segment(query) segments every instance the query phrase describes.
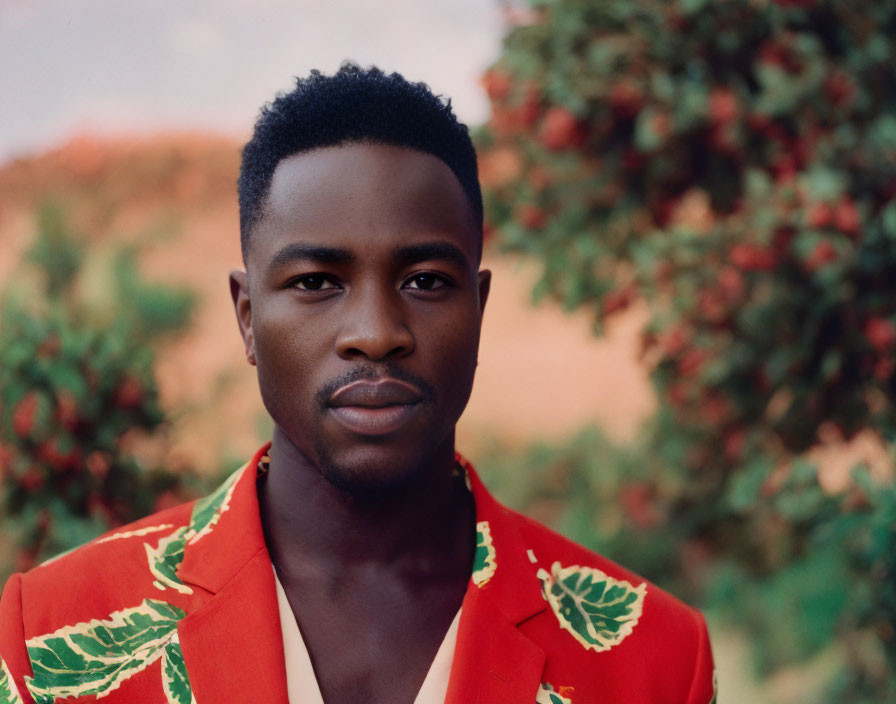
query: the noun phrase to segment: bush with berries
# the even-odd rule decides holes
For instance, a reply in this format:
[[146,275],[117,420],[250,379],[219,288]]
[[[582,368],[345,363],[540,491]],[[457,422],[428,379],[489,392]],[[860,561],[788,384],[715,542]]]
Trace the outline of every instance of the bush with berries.
[[185,476],[148,465],[137,457],[139,448],[164,441],[164,416],[160,408],[153,369],[154,347],[158,340],[186,325],[192,305],[192,294],[143,281],[137,273],[134,250],[120,249],[108,274],[111,285],[105,306],[82,302],[85,249],[69,231],[60,209],[48,204],[39,212],[37,236],[26,258],[31,270],[24,266],[0,297],[0,496],[7,563],[0,567],[3,578],[13,569],[24,570],[46,558],[91,539],[99,533],[149,513],[161,492],[184,491]]
[[[596,330],[635,301],[646,301],[652,314],[643,334],[643,355],[661,400],[656,419],[640,441],[652,472],[614,494],[612,503],[658,519],[633,521],[662,540],[673,530],[688,547],[696,545],[714,579],[702,592],[728,605],[728,615],[755,633],[760,663],[767,671],[834,647],[841,665],[828,690],[857,703],[896,694],[896,504],[892,464],[896,425],[896,86],[896,3],[823,0],[671,0],[533,0],[506,36],[501,56],[483,77],[492,115],[478,136],[489,230],[506,250],[534,256],[542,265],[535,293],[593,313]],[[860,460],[847,480],[820,476],[813,452],[821,444],[843,449],[860,440],[888,459],[873,472]],[[684,584],[693,561],[681,560],[659,577]],[[776,628],[789,628],[789,636],[771,645]]]

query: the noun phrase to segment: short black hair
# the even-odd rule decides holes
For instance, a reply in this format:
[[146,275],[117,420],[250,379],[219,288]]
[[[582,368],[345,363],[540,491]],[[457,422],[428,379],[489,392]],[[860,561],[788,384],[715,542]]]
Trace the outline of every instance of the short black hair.
[[387,74],[375,67],[364,69],[352,63],[344,63],[334,75],[328,76],[315,69],[307,78],[296,78],[296,87],[262,107],[251,140],[244,146],[238,184],[241,244],[244,261],[247,255],[251,230],[260,219],[276,167],[284,158],[313,149],[359,142],[377,143],[410,148],[436,156],[453,171],[468,199],[473,219],[481,235],[483,219],[482,195],[478,178],[476,155],[467,127],[458,121],[452,110],[450,101],[434,94],[425,83],[411,83],[398,73]]

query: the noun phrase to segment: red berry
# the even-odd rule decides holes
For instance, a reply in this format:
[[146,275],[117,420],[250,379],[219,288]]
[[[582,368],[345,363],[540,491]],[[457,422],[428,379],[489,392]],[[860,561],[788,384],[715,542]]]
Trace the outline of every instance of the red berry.
[[601,307],[604,315],[609,315],[626,309],[633,301],[635,297],[635,290],[633,286],[629,285],[610,292],[602,298]]
[[34,425],[35,417],[39,404],[39,399],[37,394],[33,391],[27,393],[18,403],[13,411],[12,418],[12,424],[14,432],[21,438],[27,438],[32,432]]
[[527,96],[524,100],[514,111],[514,119],[517,125],[521,128],[531,128],[538,120],[542,111],[541,101],[538,95],[537,89],[531,87],[526,91]]
[[650,121],[651,131],[662,139],[668,136],[671,130],[671,120],[667,112],[659,112],[652,116]]
[[711,322],[721,322],[726,316],[726,308],[724,302],[714,289],[704,288],[698,294],[697,306],[699,311],[704,318]]
[[684,352],[678,362],[678,370],[682,377],[691,377],[698,373],[709,356],[706,351],[698,348],[690,348]]
[[528,229],[534,230],[543,227],[546,221],[546,217],[544,211],[534,205],[526,203],[518,206],[515,210],[515,220]]
[[665,334],[662,342],[665,353],[670,356],[678,354],[684,347],[689,339],[686,330],[681,326],[677,326]]
[[889,352],[896,342],[896,328],[890,320],[878,317],[873,317],[866,322],[865,327],[865,333],[866,337],[872,346],[880,353]]
[[136,408],[141,402],[143,394],[143,387],[139,380],[131,376],[126,376],[119,386],[115,394],[115,404],[121,408],[128,409]]
[[827,264],[834,261],[838,258],[838,252],[834,246],[828,240],[823,240],[816,245],[804,262],[806,269],[812,272],[819,270]]
[[852,200],[846,197],[837,204],[834,215],[836,228],[849,235],[854,236],[859,234],[861,226],[861,221],[858,210]]
[[725,266],[719,273],[717,281],[719,290],[724,301],[729,304],[738,302],[742,297],[744,290],[744,284],[743,277],[739,271],[735,268],[730,266]]
[[723,443],[725,456],[729,461],[734,462],[738,461],[742,456],[746,438],[745,432],[741,429],[734,429],[726,432],[723,439]]
[[700,415],[704,423],[716,425],[722,420],[729,417],[734,411],[732,403],[724,397],[716,393],[710,393],[702,399],[700,407]]
[[732,264],[737,267],[744,270],[765,271],[770,271],[774,269],[777,263],[775,255],[771,250],[752,244],[744,243],[740,243],[733,246],[729,253],[729,258]]
[[100,451],[94,451],[89,454],[86,459],[86,466],[91,475],[98,479],[103,479],[107,476],[111,466],[111,460],[108,454]]
[[37,466],[31,465],[19,476],[19,484],[28,492],[34,492],[43,486],[44,482],[44,478],[43,474]]
[[65,390],[61,390],[57,395],[56,417],[59,423],[68,430],[73,430],[77,425],[79,418],[77,402],[73,394]]
[[633,117],[638,114],[644,103],[644,97],[641,90],[634,83],[626,81],[617,83],[612,86],[609,95],[609,102],[613,109],[620,117],[627,118]]
[[728,88],[717,88],[712,90],[709,97],[709,115],[712,122],[718,125],[726,125],[732,122],[737,118],[739,110],[739,102],[733,93]]
[[563,107],[552,107],[546,113],[542,121],[539,131],[539,140],[546,148],[557,151],[571,147],[578,143],[580,131],[578,122],[573,114]]
[[845,107],[849,107],[853,102],[856,92],[855,84],[849,75],[841,71],[834,71],[827,79],[824,84],[824,90],[830,102],[836,106]]
[[44,443],[37,449],[37,457],[56,471],[62,471],[77,468],[80,463],[80,453],[76,447],[72,447],[67,453],[60,452],[58,439],[55,438]]
[[485,73],[482,77],[481,82],[491,100],[502,100],[507,97],[512,83],[512,75],[502,69],[494,68]]
[[813,205],[808,214],[808,223],[810,227],[817,228],[826,228],[833,224],[834,220],[834,209],[827,203],[821,202]]

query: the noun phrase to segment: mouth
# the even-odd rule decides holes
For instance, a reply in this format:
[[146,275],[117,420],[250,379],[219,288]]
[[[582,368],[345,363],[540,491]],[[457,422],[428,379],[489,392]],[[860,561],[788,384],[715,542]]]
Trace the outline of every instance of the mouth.
[[424,395],[413,386],[405,382],[390,378],[375,380],[359,380],[341,387],[328,399],[327,406],[335,418],[350,431],[360,435],[375,436],[392,434],[400,429],[416,414]]

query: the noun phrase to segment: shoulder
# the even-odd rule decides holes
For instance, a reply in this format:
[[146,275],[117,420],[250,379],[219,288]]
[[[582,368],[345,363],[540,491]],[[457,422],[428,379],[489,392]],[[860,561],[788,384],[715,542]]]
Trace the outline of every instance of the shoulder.
[[155,578],[150,567],[149,551],[156,549],[161,541],[189,524],[194,501],[159,512],[115,529],[69,552],[51,559],[15,578],[25,633],[32,634],[52,630],[66,623],[91,620],[98,614],[109,614],[138,597],[151,596],[158,589],[153,585]]
[[[546,653],[545,680],[553,686],[574,687],[586,702],[599,695],[610,701],[708,704],[713,698],[713,663],[707,628],[701,614],[665,590],[615,562],[496,502],[492,516],[497,568],[494,577],[505,567],[518,587],[537,591],[546,607],[517,627]],[[519,537],[499,543],[498,533],[515,533]],[[526,553],[523,561],[508,552],[513,549]]]
[[538,568],[542,582],[568,581],[576,576],[583,582],[594,583],[602,580],[622,586],[643,597],[643,607],[662,615],[664,620],[689,628],[702,624],[702,618],[697,611],[673,595],[618,563],[573,541],[540,523],[511,509],[501,506],[508,520],[516,525],[530,553],[529,558]]

